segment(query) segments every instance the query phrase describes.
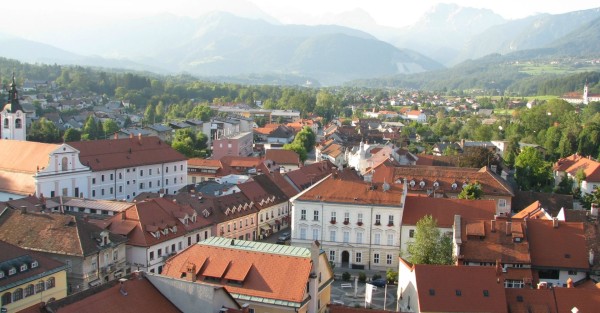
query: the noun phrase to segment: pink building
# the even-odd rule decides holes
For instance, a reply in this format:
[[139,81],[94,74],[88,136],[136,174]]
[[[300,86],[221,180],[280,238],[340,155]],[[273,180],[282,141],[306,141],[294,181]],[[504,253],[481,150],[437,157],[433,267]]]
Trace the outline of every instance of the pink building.
[[212,145],[213,153],[212,159],[219,159],[225,156],[249,156],[253,151],[253,132],[242,132],[234,135],[226,135],[214,140]]

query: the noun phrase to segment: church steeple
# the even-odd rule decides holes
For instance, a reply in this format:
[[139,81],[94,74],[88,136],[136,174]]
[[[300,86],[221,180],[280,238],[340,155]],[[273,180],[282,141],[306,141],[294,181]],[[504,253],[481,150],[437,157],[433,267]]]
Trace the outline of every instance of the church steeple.
[[12,82],[9,87],[8,94],[8,100],[6,106],[3,108],[11,113],[14,113],[19,110],[23,111],[23,109],[20,104],[19,102],[19,98],[18,93],[16,86],[16,81],[14,72],[13,71]]
[[589,103],[588,92],[588,83],[587,78],[584,86],[583,97],[583,104],[587,104],[586,105]]

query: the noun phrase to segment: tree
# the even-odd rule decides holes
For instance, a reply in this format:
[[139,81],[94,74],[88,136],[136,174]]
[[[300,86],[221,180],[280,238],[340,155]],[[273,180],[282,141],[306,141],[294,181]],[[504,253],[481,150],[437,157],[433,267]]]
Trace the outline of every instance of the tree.
[[150,124],[154,124],[156,121],[156,112],[155,108],[152,104],[148,104],[145,111],[144,116],[144,121],[146,125]]
[[483,192],[479,183],[468,183],[462,190],[459,194],[458,197],[460,199],[465,199],[470,200],[481,199],[483,194]]
[[460,156],[459,165],[460,167],[479,168],[486,167],[490,165],[498,165],[498,161],[494,152],[489,149],[485,147],[470,147],[465,149],[464,153]]
[[416,264],[453,264],[452,247],[451,239],[447,236],[442,234],[437,227],[437,221],[430,215],[426,215],[416,223],[416,230],[414,235],[415,241],[409,244],[407,250],[410,255],[409,261]]
[[53,122],[46,119],[42,117],[37,121],[33,121],[30,126],[27,136],[27,140],[32,141],[47,143],[56,143],[61,141],[60,131]]
[[531,190],[540,191],[549,184],[552,179],[551,163],[545,161],[539,151],[532,147],[525,147],[517,157],[515,160],[515,179],[518,185],[521,190]]
[[389,284],[393,284],[397,279],[398,277],[398,272],[393,270],[394,269],[388,268],[386,271],[386,279]]
[[102,125],[104,138],[106,138],[109,136],[110,136],[116,132],[120,129],[118,125],[115,121],[111,119],[106,119]]
[[171,143],[172,148],[183,154],[188,157],[205,157],[208,155],[207,146],[207,138],[202,132],[194,133],[191,129],[187,128],[185,129],[178,129],[175,133],[172,144]]
[[70,128],[66,130],[63,136],[63,141],[66,142],[73,142],[80,141],[81,139],[81,133],[79,130],[71,128]]
[[94,140],[98,138],[98,127],[95,119],[93,115],[89,115],[86,121],[82,130],[82,134],[81,138],[84,140]]
[[299,155],[301,162],[305,162],[307,158],[307,152],[304,146],[300,143],[296,141],[293,142],[289,144],[285,144],[282,149],[294,151],[295,152]]

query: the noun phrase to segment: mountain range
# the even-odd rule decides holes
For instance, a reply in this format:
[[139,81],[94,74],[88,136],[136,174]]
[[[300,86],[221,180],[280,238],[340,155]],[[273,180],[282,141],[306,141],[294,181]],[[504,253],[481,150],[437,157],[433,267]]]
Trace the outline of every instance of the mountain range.
[[451,4],[439,4],[431,9],[414,24],[404,28],[380,27],[365,11],[355,10],[329,17],[333,25],[284,25],[264,16],[257,18],[242,17],[223,12],[212,12],[197,18],[180,17],[166,14],[107,25],[91,30],[74,31],[64,38],[72,39],[61,47],[7,35],[0,35],[0,56],[31,62],[86,65],[151,71],[165,74],[186,73],[201,77],[230,77],[234,80],[244,77],[268,77],[275,82],[277,76],[291,77],[294,82],[307,80],[319,85],[338,85],[352,80],[377,78],[442,70],[446,67],[460,67],[465,60],[476,59],[495,53],[506,55],[517,52],[519,57],[599,56],[600,47],[600,8],[554,15],[542,14],[515,20],[507,20],[487,9],[466,8]]

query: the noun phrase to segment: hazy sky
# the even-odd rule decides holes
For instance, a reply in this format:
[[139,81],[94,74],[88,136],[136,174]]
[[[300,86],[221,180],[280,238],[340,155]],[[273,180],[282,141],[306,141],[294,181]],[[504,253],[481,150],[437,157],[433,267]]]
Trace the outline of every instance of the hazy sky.
[[600,7],[598,0],[458,0],[451,1],[421,0],[406,1],[392,0],[214,0],[42,0],[16,0],[2,6],[0,17],[0,32],[12,34],[38,40],[49,32],[68,31],[108,23],[116,19],[133,19],[167,12],[178,15],[195,17],[214,10],[232,10],[236,13],[248,16],[261,11],[272,16],[283,23],[301,23],[314,24],[323,21],[322,17],[360,8],[369,13],[380,25],[400,27],[414,23],[424,13],[435,4],[441,2],[452,2],[460,5],[481,8],[488,8],[508,19],[519,18],[538,13],[558,13]]

